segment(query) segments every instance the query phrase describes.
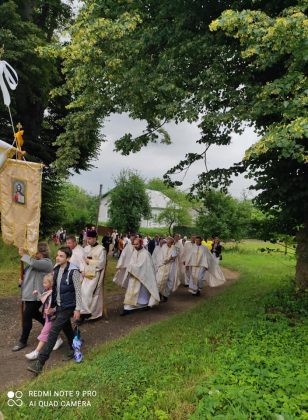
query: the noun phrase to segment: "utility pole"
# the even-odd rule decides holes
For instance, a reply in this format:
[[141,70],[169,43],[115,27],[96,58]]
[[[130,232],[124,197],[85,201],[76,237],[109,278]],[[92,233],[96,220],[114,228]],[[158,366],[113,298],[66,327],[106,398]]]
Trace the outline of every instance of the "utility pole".
[[96,227],[96,231],[98,230],[99,216],[99,212],[101,200],[102,192],[103,184],[100,184],[99,192],[98,205],[97,212]]

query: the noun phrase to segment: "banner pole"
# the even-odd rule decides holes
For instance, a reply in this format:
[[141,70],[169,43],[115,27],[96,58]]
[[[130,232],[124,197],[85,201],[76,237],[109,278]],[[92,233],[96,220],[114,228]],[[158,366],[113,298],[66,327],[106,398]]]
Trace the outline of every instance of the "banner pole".
[[[23,261],[20,260],[20,278],[21,282],[20,287],[22,287],[22,285],[24,278],[24,265]],[[22,291],[21,293],[21,303],[20,307],[21,313],[21,326],[23,330],[23,319],[24,307],[24,303],[22,299]]]

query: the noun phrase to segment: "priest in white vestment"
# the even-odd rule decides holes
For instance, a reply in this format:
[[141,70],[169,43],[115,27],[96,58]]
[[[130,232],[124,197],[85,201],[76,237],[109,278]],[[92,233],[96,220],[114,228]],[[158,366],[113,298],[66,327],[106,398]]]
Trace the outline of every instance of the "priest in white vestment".
[[152,258],[155,270],[155,274],[156,273],[160,264],[161,264],[162,258],[161,252],[162,248],[163,245],[166,244],[166,240],[164,237],[160,237],[162,238],[159,238],[159,245],[155,246],[154,250],[152,254]]
[[209,257],[212,257],[207,247],[201,245],[202,238],[200,236],[196,236],[195,240],[195,244],[192,245],[190,251],[186,256],[185,264],[186,270],[187,278],[189,282],[189,292],[195,295],[199,295],[204,283],[206,270],[208,269],[209,265]]
[[121,314],[123,316],[132,313],[132,311],[146,309],[155,305],[158,304],[160,299],[156,281],[154,267],[150,253],[145,249],[143,247],[142,241],[140,238],[136,238],[133,243],[134,249],[131,259],[126,271],[124,282],[127,286],[124,301],[124,308]]
[[195,243],[196,235],[192,235],[190,241],[185,241],[185,245],[184,243],[181,259],[181,262],[182,266],[184,269],[184,273],[183,277],[184,285],[185,287],[189,287],[189,279],[187,275],[186,265],[186,261],[188,257],[191,253],[193,247]]
[[125,288],[127,287],[127,277],[125,277],[126,271],[131,259],[134,250],[134,246],[132,244],[136,236],[135,235],[131,235],[129,240],[127,241],[121,254],[118,260],[116,267],[116,272],[112,282],[116,283],[119,286]]
[[[211,287],[217,287],[223,285],[226,281],[223,272],[219,266],[219,256],[217,259],[215,252],[215,247],[214,249],[214,253],[210,252],[212,258],[209,258],[209,265],[208,270],[205,277],[206,284]],[[218,238],[215,238],[215,243],[220,247],[219,252],[218,251],[216,255],[220,255],[221,251],[221,246],[220,246]]]
[[85,262],[84,269],[82,273],[83,277],[81,288],[82,305],[81,314],[81,318],[85,319],[86,318],[91,320],[99,318],[103,315],[103,284],[106,265],[106,251],[103,246],[97,242],[97,235],[96,231],[87,231],[87,241],[88,245],[84,248],[85,256]]
[[174,237],[174,245],[176,249],[177,253],[177,261],[178,267],[177,274],[179,278],[180,284],[185,284],[185,267],[183,263],[182,264],[182,259],[184,248],[181,238],[179,234],[175,234]]
[[180,283],[179,268],[178,261],[178,257],[177,250],[174,245],[174,240],[171,236],[167,238],[167,243],[162,246],[160,255],[160,259],[156,276],[157,283],[160,295],[160,302],[166,302],[171,293],[176,290]]

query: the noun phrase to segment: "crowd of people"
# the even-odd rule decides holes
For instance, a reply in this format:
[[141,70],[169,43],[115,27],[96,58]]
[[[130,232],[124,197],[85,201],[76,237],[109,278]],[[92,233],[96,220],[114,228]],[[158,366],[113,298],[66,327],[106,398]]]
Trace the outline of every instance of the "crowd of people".
[[12,350],[18,351],[26,347],[34,318],[44,326],[38,338],[39,342],[35,350],[25,355],[31,362],[27,369],[36,374],[41,372],[52,351],[60,347],[64,343],[59,334],[62,330],[68,340],[68,350],[67,359],[73,358],[74,354],[72,346],[74,334],[71,319],[78,325],[87,320],[93,320],[102,317],[104,310],[103,287],[107,256],[118,258],[114,279],[114,283],[126,289],[121,316],[129,315],[133,312],[147,310],[153,306],[167,302],[170,296],[182,284],[193,296],[198,296],[205,284],[214,287],[222,285],[225,281],[223,273],[219,266],[222,248],[218,238],[206,240],[199,236],[192,235],[189,241],[177,234],[172,237],[160,237],[156,235],[152,238],[148,235],[143,238],[139,234],[121,235],[114,231],[105,235],[99,245],[97,232],[94,227],[89,229],[79,239],[72,235],[66,235],[65,244],[61,244],[57,252],[55,266],[50,257],[47,243],[39,243],[36,256],[31,257],[20,247],[19,252],[22,261],[27,264],[21,286],[21,295],[24,306],[22,320],[22,332],[19,340]]
[[195,296],[199,295],[205,283],[212,287],[221,286],[225,281],[223,273],[219,266],[222,248],[218,238],[206,241],[199,236],[193,235],[189,241],[177,234],[172,237],[160,237],[156,234],[153,238],[147,237],[143,238],[139,235],[134,234],[127,238],[127,242],[118,260],[114,282],[126,290],[122,315],[126,315],[136,310],[147,309],[156,304],[166,302],[171,294],[182,284],[188,288],[188,292]]

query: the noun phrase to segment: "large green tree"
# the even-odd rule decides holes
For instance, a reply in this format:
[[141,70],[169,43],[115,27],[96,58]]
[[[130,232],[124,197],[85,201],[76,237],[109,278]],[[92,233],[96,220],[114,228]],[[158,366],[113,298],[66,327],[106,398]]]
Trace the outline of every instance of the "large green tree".
[[[70,7],[59,0],[53,1],[15,1],[10,0],[1,2],[0,9],[0,44],[3,48],[1,59],[8,61],[15,69],[18,74],[19,80],[17,88],[11,95],[12,102],[11,109],[14,122],[21,122],[25,131],[24,137],[25,141],[24,149],[32,156],[48,164],[55,160],[55,149],[52,144],[55,139],[63,129],[57,122],[58,118],[64,115],[65,111],[62,100],[55,103],[49,95],[51,89],[62,83],[61,75],[59,69],[59,62],[55,58],[46,56],[42,57],[38,52],[38,48],[47,45],[51,40],[54,33],[63,27],[64,20],[68,19],[70,15]],[[12,131],[8,111],[1,100],[0,107],[0,137],[12,142]]]
[[[165,121],[199,121],[200,137],[197,141],[204,145],[204,152],[199,154],[188,153],[182,161],[165,176],[168,181],[177,170],[184,170],[198,160],[206,160],[207,149],[213,144],[226,145],[230,143],[232,132],[242,132],[245,123],[253,124],[263,140],[248,152],[243,162],[231,168],[206,171],[200,174],[192,192],[201,195],[211,188],[229,187],[231,174],[247,171],[257,181],[254,187],[260,193],[256,200],[262,208],[275,214],[276,218],[287,224],[290,232],[298,229],[298,245],[297,284],[304,289],[308,278],[307,167],[305,158],[307,146],[304,112],[306,82],[304,72],[306,32],[306,19],[301,2],[286,0],[274,2],[248,0],[240,1],[202,1],[130,0],[110,1],[99,3],[86,1],[77,21],[71,30],[72,42],[63,51],[67,80],[66,87],[75,97],[70,106],[71,111],[66,120],[67,128],[86,126],[93,117],[96,122],[113,112],[128,112],[132,118],[147,120],[147,129],[143,135],[135,138],[128,134],[116,142],[116,149],[124,154],[137,151],[151,141],[171,141],[161,129]],[[71,158],[67,152],[58,159],[58,167],[65,167]],[[70,140],[67,133],[60,138],[67,146]],[[72,140],[73,146],[78,150],[77,140]]]
[[[19,81],[16,91],[11,92],[11,106],[12,116],[15,123],[21,122],[25,131],[24,138],[25,142],[24,147],[27,153],[27,159],[43,162],[45,166],[43,176],[43,186],[41,220],[41,234],[45,235],[63,223],[63,215],[66,211],[62,197],[67,191],[63,186],[62,174],[55,172],[53,164],[57,155],[65,154],[67,147],[74,158],[67,168],[78,171],[91,168],[90,159],[96,154],[91,145],[91,132],[87,138],[79,138],[79,150],[74,154],[69,145],[62,145],[60,138],[64,131],[63,122],[68,112],[66,107],[71,100],[71,93],[65,93],[61,96],[56,97],[50,92],[63,87],[64,77],[62,73],[62,58],[50,53],[49,45],[59,45],[59,33],[69,25],[72,20],[72,11],[70,3],[59,0],[8,0],[0,3],[0,31],[1,59],[8,61],[18,73]],[[13,141],[12,130],[8,110],[0,99],[0,138],[9,142]],[[75,126],[67,135],[73,140]],[[59,143],[55,144],[57,138]]]
[[[44,57],[39,54],[38,48],[48,45],[54,38],[56,32],[63,29],[70,18],[71,14],[70,6],[59,0],[42,1],[38,0],[22,0],[16,1],[8,0],[0,3],[0,44],[2,48],[1,60],[5,60],[15,68],[19,79],[17,89],[11,92],[11,110],[14,123],[21,122],[24,130],[24,148],[27,153],[27,159],[44,162],[42,207],[41,216],[41,230],[42,236],[60,224],[61,181],[50,165],[55,161],[57,148],[52,144],[64,129],[58,121],[66,115],[65,105],[69,102],[69,98],[64,96],[55,101],[49,94],[51,89],[63,85],[63,78],[60,71],[61,61],[57,58],[45,55]],[[8,110],[0,99],[0,136],[2,140],[12,143],[13,139],[12,130]]]
[[251,222],[251,216],[253,207],[251,201],[245,199],[243,200],[238,200],[227,194],[220,191],[211,190],[206,192],[203,198],[203,208],[199,211],[199,215],[196,223],[199,232],[205,237],[212,237],[217,236],[224,240],[239,240],[247,238]]
[[79,187],[66,181],[62,187],[61,203],[61,226],[73,234],[79,233],[85,226],[90,224],[95,225],[98,211],[99,200],[98,196],[89,195],[86,191]]
[[244,161],[233,168],[234,173],[248,171],[249,177],[256,179],[256,184],[252,187],[259,192],[255,201],[275,219],[278,230],[291,234],[296,233],[298,242],[297,253],[296,282],[299,288],[304,289],[308,286],[308,123],[306,110],[308,85],[306,76],[308,27],[305,2],[300,0],[296,6],[285,9],[279,17],[272,17],[262,11],[250,11],[237,12],[230,10],[224,12],[220,18],[211,24],[211,29],[215,31],[221,29],[228,35],[239,40],[243,56],[252,74],[264,76],[258,86],[254,86],[255,95],[249,98],[250,108],[245,104],[245,111],[247,118],[254,122],[262,138],[247,151]]
[[146,192],[146,188],[144,180],[135,172],[130,170],[123,170],[115,180],[115,186],[110,195],[110,205],[109,209],[110,219],[110,223],[113,227],[118,229],[121,233],[137,232],[140,226],[141,220],[143,218],[148,219],[151,215],[150,203],[149,198]]

